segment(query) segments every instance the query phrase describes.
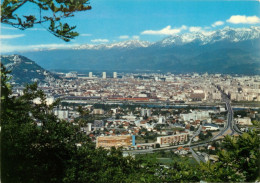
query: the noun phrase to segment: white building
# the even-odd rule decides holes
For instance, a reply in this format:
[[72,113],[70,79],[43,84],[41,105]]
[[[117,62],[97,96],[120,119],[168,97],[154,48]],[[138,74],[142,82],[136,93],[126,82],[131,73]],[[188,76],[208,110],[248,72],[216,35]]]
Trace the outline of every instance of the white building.
[[180,142],[184,142],[188,140],[188,133],[180,133],[180,134],[168,136],[157,137],[157,143],[161,144],[159,145],[164,145],[175,144]]
[[209,131],[219,130],[219,126],[215,124],[206,124],[202,126],[206,128],[206,129],[204,130]]
[[103,72],[102,74],[102,78],[105,79],[106,79],[106,72]]
[[92,130],[92,123],[88,123],[88,132],[91,132]]
[[93,112],[93,114],[103,115],[105,112],[103,109],[94,109]]
[[235,122],[236,120],[238,124],[241,125],[252,125],[251,118],[247,117],[243,117],[245,118],[235,118]]
[[89,72],[89,78],[92,78],[93,77],[93,73],[91,72]]
[[166,119],[165,120],[165,116],[160,116],[158,122],[158,123],[163,124],[161,123],[165,123]]
[[66,73],[65,77],[72,78],[76,78],[77,76],[77,72],[68,72],[70,73]]
[[150,117],[151,115],[151,109],[141,109],[141,116],[145,117],[144,116]]
[[69,113],[69,111],[68,110],[60,109],[56,109],[55,108],[54,113],[59,119],[68,119]]
[[117,72],[113,72],[113,78],[117,78]]
[[136,116],[132,115],[126,115],[121,117],[123,118],[121,119],[127,119],[125,120],[133,121],[134,122],[136,118]]
[[184,121],[197,120],[201,120],[206,119],[210,117],[209,112],[210,111],[192,111],[191,113],[185,114],[180,114],[180,116]]

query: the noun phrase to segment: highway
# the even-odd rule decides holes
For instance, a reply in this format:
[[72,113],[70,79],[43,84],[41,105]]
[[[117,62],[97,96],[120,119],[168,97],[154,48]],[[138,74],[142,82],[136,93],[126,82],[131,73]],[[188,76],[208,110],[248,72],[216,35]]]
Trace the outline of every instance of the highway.
[[227,112],[228,110],[227,118],[227,122],[224,127],[224,129],[218,134],[211,139],[211,141],[212,141],[219,138],[221,136],[222,136],[227,133],[227,131],[231,130],[229,131],[231,131],[230,135],[233,134],[234,134],[235,130],[234,132],[233,125],[234,127],[233,122],[234,124],[233,117],[233,111],[229,101],[227,100],[225,101]]
[[199,135],[202,128],[204,124],[204,121],[203,124],[199,126],[199,128],[193,135],[190,139],[187,145],[189,145],[190,146],[193,138]]
[[[221,92],[222,96],[222,101],[225,102],[226,108],[228,113],[227,116],[227,123],[225,125],[224,129],[218,134],[211,139],[211,141],[212,141],[219,138],[221,136],[229,134],[230,135],[238,134],[241,135],[242,133],[238,128],[235,123],[234,120],[234,113],[232,108],[230,99],[228,97],[221,89],[217,87],[217,89]],[[215,86],[214,83],[213,85]]]

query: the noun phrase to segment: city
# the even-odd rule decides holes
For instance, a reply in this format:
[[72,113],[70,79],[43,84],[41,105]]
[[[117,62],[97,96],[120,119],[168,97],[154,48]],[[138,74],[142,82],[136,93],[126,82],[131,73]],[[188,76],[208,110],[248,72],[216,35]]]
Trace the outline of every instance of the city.
[[[182,75],[150,73],[142,73],[138,74],[114,72],[108,76],[106,72],[97,73],[97,76],[90,72],[87,74],[79,74],[76,72],[69,72],[67,73],[57,73],[60,78],[39,84],[39,88],[48,96],[47,100],[50,104],[55,100],[60,99],[60,105],[56,108],[52,110],[59,118],[78,125],[85,134],[90,137],[97,147],[109,148],[113,146],[118,147],[122,147],[125,156],[173,149],[175,153],[183,155],[192,154],[197,161],[213,158],[210,155],[205,153],[199,156],[192,150],[203,146],[207,149],[216,149],[210,143],[221,140],[227,135],[240,135],[253,125],[251,121],[260,119],[258,103],[260,100],[260,76],[235,76],[219,74],[199,74],[195,73]],[[22,95],[23,87],[18,86],[13,88],[13,95],[16,96]],[[245,116],[238,115],[242,111],[247,111]]]
[[189,182],[260,182],[260,15],[260,0],[170,0],[130,0],[96,0],[1,0],[0,28],[1,99],[0,112],[0,182],[7,183],[144,183]]

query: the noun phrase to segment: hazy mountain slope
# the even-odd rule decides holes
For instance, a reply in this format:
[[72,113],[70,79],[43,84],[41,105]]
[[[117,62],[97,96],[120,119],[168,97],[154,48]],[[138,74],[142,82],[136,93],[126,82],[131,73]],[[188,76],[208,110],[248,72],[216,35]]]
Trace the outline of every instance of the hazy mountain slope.
[[7,69],[11,71],[12,80],[11,81],[16,83],[21,84],[29,83],[37,81],[39,82],[43,82],[49,79],[50,80],[57,78],[57,76],[44,69],[38,65],[33,61],[23,56],[17,55],[10,55],[8,56],[1,56],[1,61],[7,68]]
[[36,61],[38,64],[47,69],[85,70],[156,70],[169,71],[178,73],[193,72],[242,73],[246,74],[259,73],[260,61],[260,29],[257,27],[239,29],[226,28],[208,33],[189,33],[181,35],[171,36],[152,44],[147,42],[135,40],[133,41],[127,41],[105,45],[84,45],[72,49],[62,50],[50,50],[22,53]]

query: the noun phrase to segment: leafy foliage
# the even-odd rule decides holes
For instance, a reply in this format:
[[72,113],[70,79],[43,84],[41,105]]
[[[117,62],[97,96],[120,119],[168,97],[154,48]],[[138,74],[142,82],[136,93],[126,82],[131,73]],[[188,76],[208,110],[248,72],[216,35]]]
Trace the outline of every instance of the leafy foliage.
[[[139,181],[139,174],[145,180],[149,180],[146,177],[154,178],[154,174],[147,174],[147,168],[142,167],[142,162],[136,160],[131,157],[123,157],[122,151],[118,149],[105,150],[101,148],[96,149],[94,145],[87,136],[80,131],[79,125],[60,120],[52,113],[52,109],[57,104],[56,102],[51,105],[47,105],[46,101],[46,97],[43,91],[37,89],[37,84],[28,85],[24,91],[24,95],[19,97],[11,97],[11,88],[8,82],[8,71],[3,67],[1,67],[1,90],[2,94],[1,101],[1,160],[2,171],[1,174],[2,182],[14,183],[21,182],[78,182],[126,182]],[[84,112],[80,107],[79,111]],[[38,102],[34,102],[36,98]]]
[[228,182],[233,181],[235,182],[240,181],[244,181],[248,182],[255,181],[259,176],[259,172],[260,154],[259,149],[260,141],[259,132],[254,130],[237,137],[233,137],[227,136],[224,141],[223,144],[224,149],[218,153],[219,159],[216,163],[211,163],[201,164],[202,179],[207,181]]
[[[62,39],[67,42],[79,35],[78,33],[73,31],[77,26],[70,26],[66,23],[61,23],[61,18],[73,17],[75,12],[90,10],[92,6],[89,6],[89,0],[4,0],[1,6],[1,22],[7,24],[11,25],[16,28],[23,30],[34,27],[35,24],[42,24],[49,23],[48,31],[57,37]],[[31,7],[30,3],[34,7],[39,9],[38,14],[20,15],[20,16],[16,13],[20,8]]]
[[[7,103],[4,99],[0,102],[9,108],[6,110],[1,111],[1,120],[2,130],[1,147],[2,155],[1,153],[2,167],[2,182],[59,182],[64,175],[66,162],[70,160],[70,156],[76,151],[76,146],[75,144],[80,142],[84,139],[82,135],[78,137],[77,128],[66,122],[58,120],[51,112],[53,106],[47,106],[45,100],[45,96],[42,91],[38,91],[36,84],[27,86],[22,97],[14,98]],[[34,104],[32,101],[36,98],[40,98],[41,104]]]

